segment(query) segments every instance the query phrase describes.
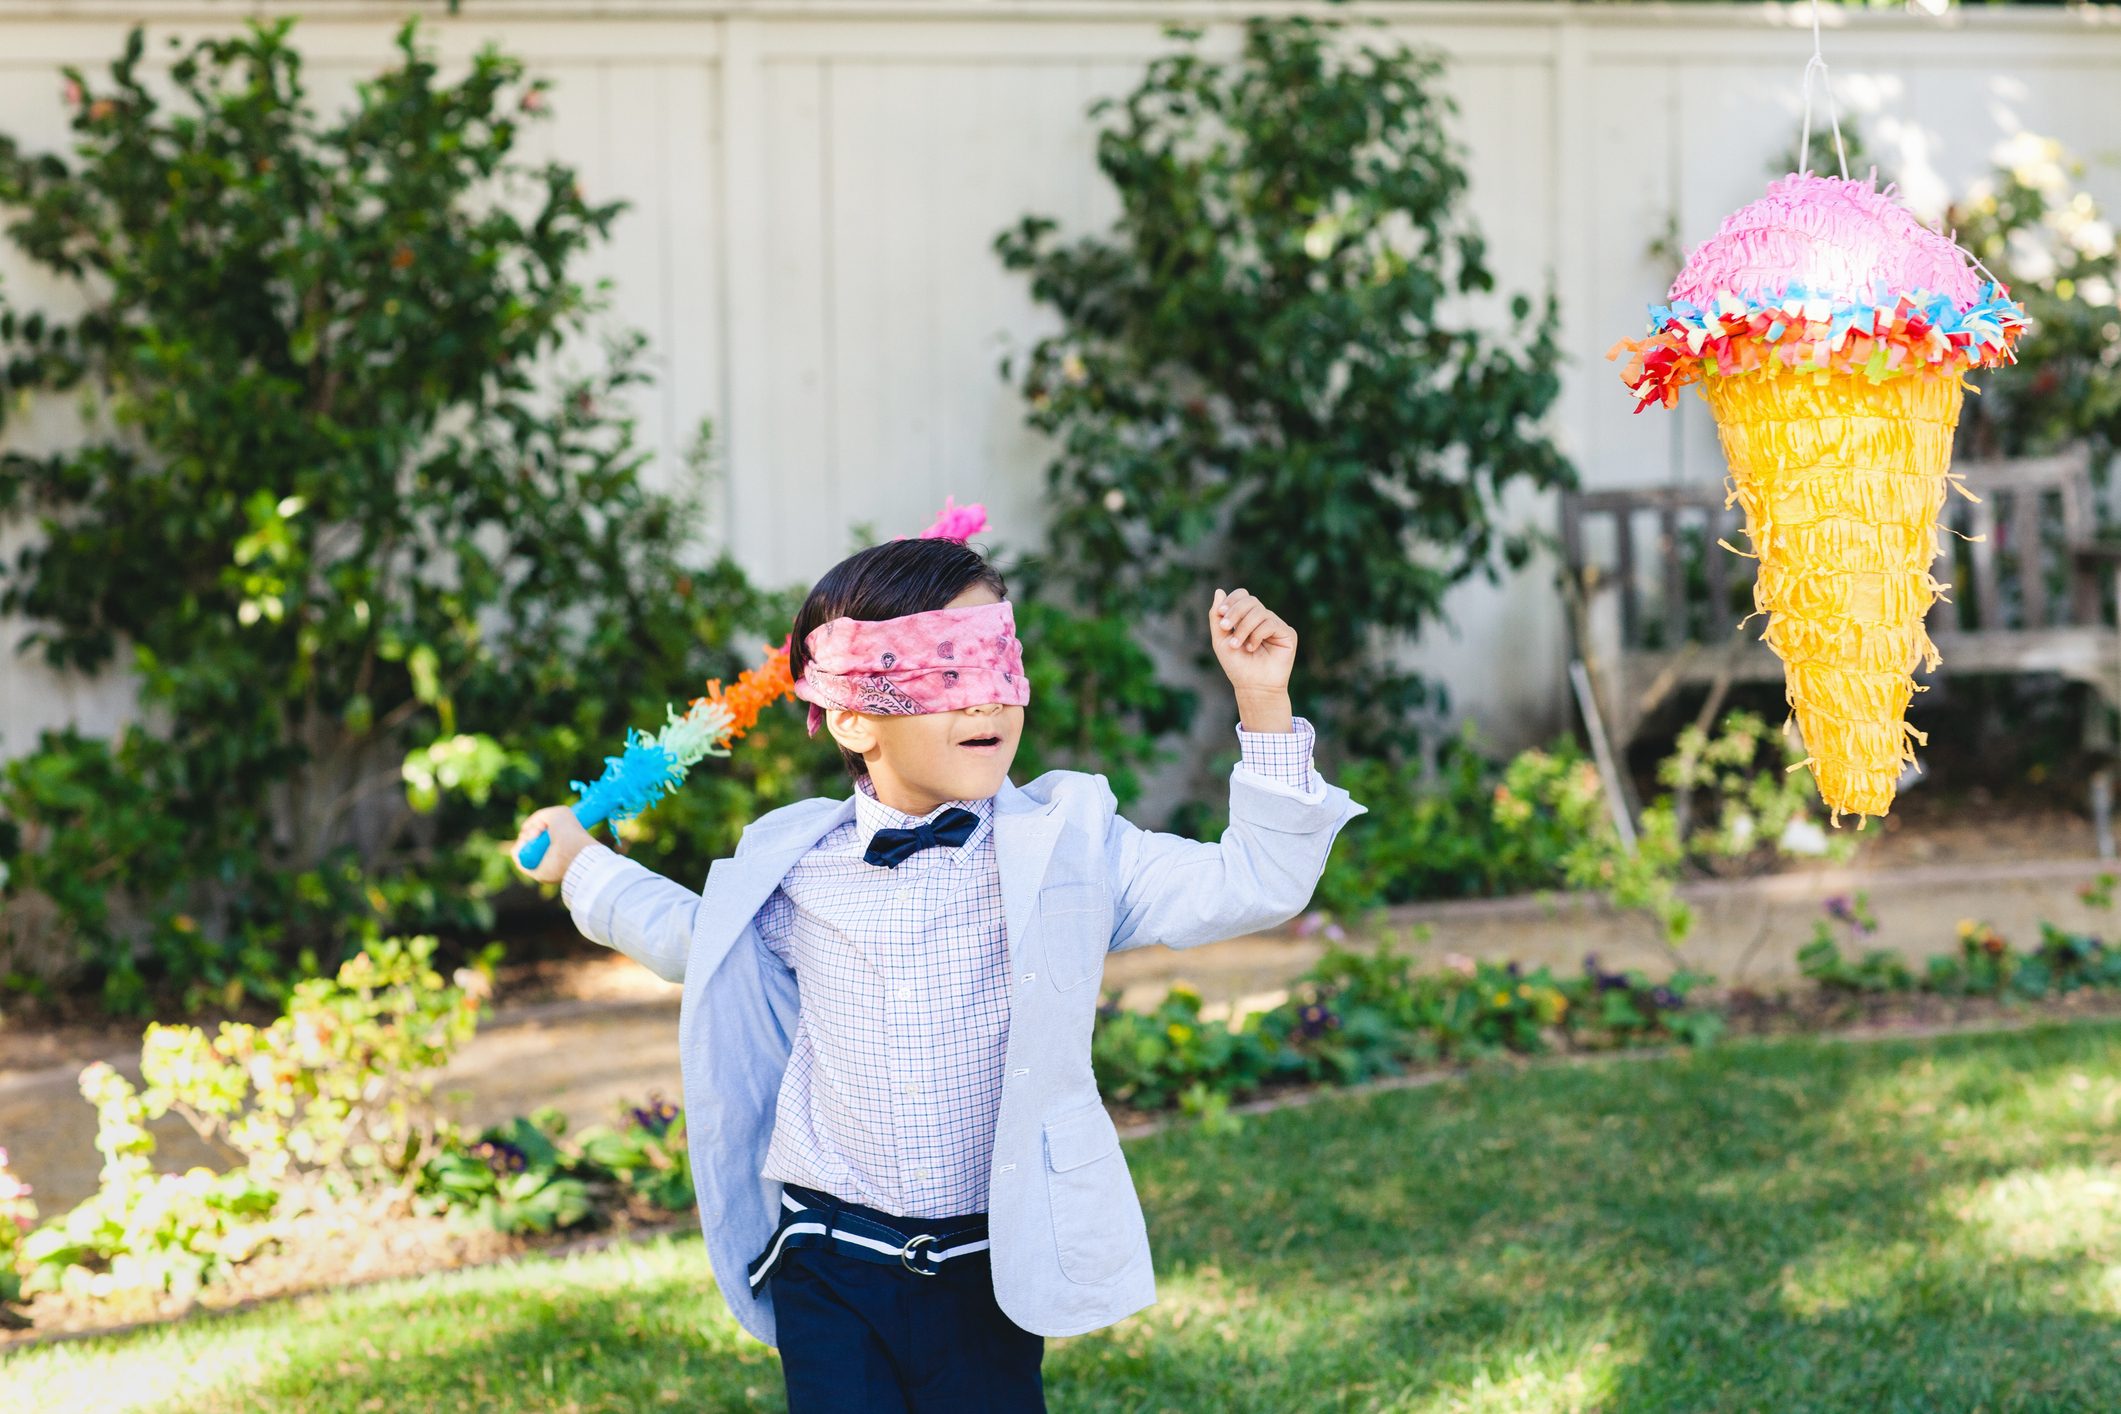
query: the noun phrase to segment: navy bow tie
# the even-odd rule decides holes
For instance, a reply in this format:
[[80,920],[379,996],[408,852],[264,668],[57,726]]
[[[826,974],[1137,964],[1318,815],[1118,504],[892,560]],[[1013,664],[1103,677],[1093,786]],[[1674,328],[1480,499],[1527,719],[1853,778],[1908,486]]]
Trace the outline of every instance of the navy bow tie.
[[953,806],[933,820],[911,829],[880,828],[873,836],[864,856],[866,863],[894,868],[920,850],[936,845],[961,846],[969,839],[978,822],[978,816],[969,810]]

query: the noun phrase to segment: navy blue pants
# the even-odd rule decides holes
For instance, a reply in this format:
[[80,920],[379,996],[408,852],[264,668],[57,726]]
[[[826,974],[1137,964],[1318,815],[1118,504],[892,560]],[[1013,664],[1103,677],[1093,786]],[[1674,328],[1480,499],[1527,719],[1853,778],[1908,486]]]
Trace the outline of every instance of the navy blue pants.
[[[770,1287],[790,1414],[1009,1414],[1046,1410],[1041,1370],[1044,1338],[1019,1327],[1001,1311],[994,1298],[989,1251],[945,1261],[933,1276],[862,1260],[830,1247],[795,1247],[785,1251],[766,1282]],[[888,1215],[876,1209],[843,1202],[844,1209],[912,1231],[944,1224]]]

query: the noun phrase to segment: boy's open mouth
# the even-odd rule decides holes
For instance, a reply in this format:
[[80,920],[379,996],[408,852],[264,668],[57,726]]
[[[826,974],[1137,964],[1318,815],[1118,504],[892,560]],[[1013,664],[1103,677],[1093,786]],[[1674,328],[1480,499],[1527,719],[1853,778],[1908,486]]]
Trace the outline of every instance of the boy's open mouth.
[[971,750],[983,752],[991,752],[998,749],[1002,739],[997,735],[990,735],[966,739],[960,742],[960,746]]

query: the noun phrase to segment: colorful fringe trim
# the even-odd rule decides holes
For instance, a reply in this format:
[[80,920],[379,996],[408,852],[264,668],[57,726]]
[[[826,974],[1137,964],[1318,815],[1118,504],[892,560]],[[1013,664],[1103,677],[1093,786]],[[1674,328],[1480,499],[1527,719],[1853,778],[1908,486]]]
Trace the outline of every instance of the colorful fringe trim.
[[725,689],[719,680],[709,680],[707,694],[693,700],[682,717],[666,705],[666,724],[654,737],[629,727],[623,754],[606,758],[606,769],[595,782],[570,781],[580,798],[574,812],[586,827],[606,820],[615,824],[647,811],[682,784],[690,768],[709,756],[728,757],[730,744],[752,727],[764,707],[792,692],[787,641],[768,650],[761,666],[742,671],[735,686]]
[[1733,377],[1765,371],[1860,375],[1873,384],[1914,373],[1953,374],[2014,362],[2016,345],[2026,329],[2026,314],[2002,286],[1990,283],[1977,303],[1962,309],[1948,296],[1917,291],[1895,297],[1882,291],[1863,302],[1835,301],[1794,285],[1775,297],[1755,301],[1722,291],[1708,310],[1685,300],[1651,308],[1651,332],[1646,338],[1618,341],[1606,358],[1633,353],[1621,376],[1637,397],[1636,413],[1655,403],[1670,408],[1686,385],[1708,377]]

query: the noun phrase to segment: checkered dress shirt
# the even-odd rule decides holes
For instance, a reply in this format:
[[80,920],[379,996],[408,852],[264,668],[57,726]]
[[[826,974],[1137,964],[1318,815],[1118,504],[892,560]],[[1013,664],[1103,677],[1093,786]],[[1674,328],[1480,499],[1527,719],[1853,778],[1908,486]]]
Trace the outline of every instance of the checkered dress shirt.
[[[764,945],[796,975],[801,1001],[762,1177],[800,1184],[906,1217],[943,1218],[985,1212],[1009,1018],[1009,966],[990,799],[950,801],[919,817],[883,805],[865,779],[856,786],[854,819],[829,831],[788,873],[755,920]],[[1314,728],[1299,716],[1289,732],[1239,732],[1242,770],[1308,795],[1323,788],[1311,764]],[[953,806],[972,811],[978,823],[963,845],[924,848],[892,869],[863,861],[874,832],[929,822]]]

